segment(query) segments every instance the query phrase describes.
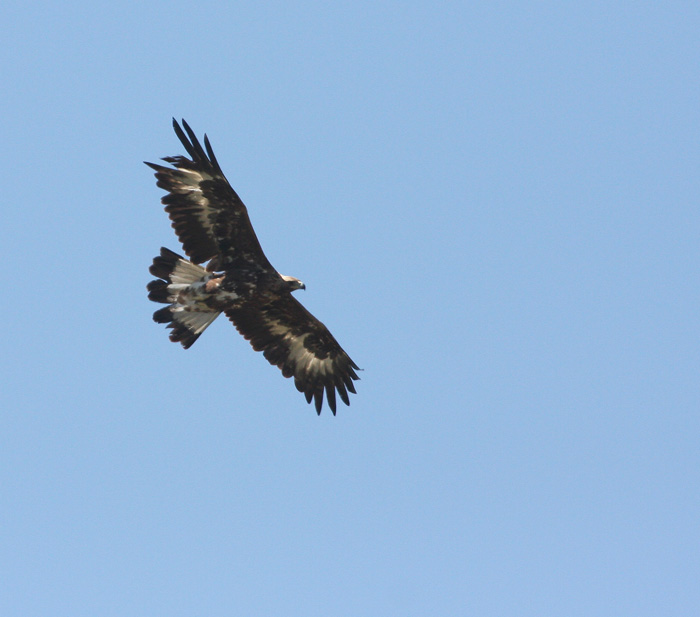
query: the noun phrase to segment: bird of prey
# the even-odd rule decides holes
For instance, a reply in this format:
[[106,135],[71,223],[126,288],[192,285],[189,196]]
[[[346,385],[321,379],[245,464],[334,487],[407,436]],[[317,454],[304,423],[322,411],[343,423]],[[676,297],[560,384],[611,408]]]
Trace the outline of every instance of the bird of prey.
[[284,377],[293,377],[296,388],[304,394],[308,403],[314,400],[317,413],[321,412],[324,395],[332,412],[336,414],[336,392],[345,404],[349,405],[348,392],[356,393],[353,381],[359,379],[355,371],[359,369],[325,326],[297,301],[292,292],[306,287],[299,279],[278,273],[265,256],[251,224],[246,207],[223,174],[206,135],[203,148],[190,126],[183,119],[182,127],[173,119],[174,130],[189,156],[175,156],[162,158],[171,167],[145,162],[154,170],[158,186],[168,192],[161,200],[189,260],[164,247],[153,261],[149,271],[157,278],[147,285],[149,300],[167,305],[154,313],[153,320],[171,327],[170,339],[188,349],[221,312],[225,313],[245,339],[272,364],[280,368]]

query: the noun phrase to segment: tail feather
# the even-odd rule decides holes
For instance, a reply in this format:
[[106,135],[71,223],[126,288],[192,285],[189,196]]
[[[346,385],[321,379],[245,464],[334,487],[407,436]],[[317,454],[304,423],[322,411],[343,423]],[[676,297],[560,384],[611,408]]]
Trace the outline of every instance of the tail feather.
[[147,287],[149,300],[170,305],[156,311],[153,316],[154,321],[165,324],[172,330],[169,337],[171,341],[181,343],[184,348],[189,348],[201,334],[216,318],[220,312],[210,308],[204,303],[201,290],[202,284],[212,277],[211,273],[166,248],[161,248],[161,253],[153,261],[150,272],[159,278],[150,282]]
[[164,303],[170,303],[170,293],[168,289],[168,282],[158,279],[152,281],[147,285],[148,295],[148,299],[155,302]]
[[150,273],[157,277],[165,280],[169,280],[169,276],[176,266],[178,261],[183,258],[177,254],[162,246],[159,257],[158,255],[153,259],[153,263],[149,269]]
[[207,273],[204,268],[191,262],[174,252],[162,246],[160,255],[154,258],[153,263],[149,269],[150,273],[159,278],[177,284],[189,284],[200,281]]
[[157,323],[164,323],[166,324],[172,322],[173,318],[171,307],[165,307],[154,312],[153,316],[153,320]]
[[214,311],[209,312],[195,311],[187,311],[180,307],[173,305],[161,309],[155,312],[153,316],[154,321],[158,323],[165,323],[166,327],[171,329],[169,339],[174,342],[179,342],[186,349],[190,347],[199,337],[202,333],[216,318],[221,313]]

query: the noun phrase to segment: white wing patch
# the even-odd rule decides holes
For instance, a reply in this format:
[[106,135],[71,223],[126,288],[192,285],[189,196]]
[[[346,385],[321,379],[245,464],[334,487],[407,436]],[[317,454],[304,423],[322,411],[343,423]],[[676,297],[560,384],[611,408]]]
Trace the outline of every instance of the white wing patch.
[[[211,212],[209,200],[204,196],[200,186],[202,181],[212,181],[214,177],[204,172],[179,167],[178,170],[180,185],[178,188],[180,194],[186,195],[188,200],[194,203],[198,206],[196,213],[198,221],[210,236],[214,236],[214,230],[209,217],[209,213]],[[172,192],[176,192],[174,186]]]
[[[327,358],[323,359],[317,358],[315,354],[304,346],[305,341],[309,334],[308,332],[300,336],[295,336],[284,329],[286,333],[283,338],[289,347],[289,351],[288,362],[294,366],[294,373],[295,377],[306,377],[310,375],[315,375],[324,376],[332,371],[332,358]],[[278,334],[282,334],[280,324],[275,324],[272,329],[273,333]]]

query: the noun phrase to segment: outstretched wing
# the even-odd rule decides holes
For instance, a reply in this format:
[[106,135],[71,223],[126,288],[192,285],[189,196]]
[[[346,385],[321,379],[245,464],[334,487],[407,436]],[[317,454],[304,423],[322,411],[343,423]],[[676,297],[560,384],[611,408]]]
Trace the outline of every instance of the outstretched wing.
[[253,229],[245,206],[223,174],[206,135],[204,139],[205,150],[188,124],[183,120],[184,131],[173,118],[173,128],[191,158],[183,156],[164,157],[164,161],[171,164],[174,168],[146,162],[156,173],[157,185],[169,192],[162,199],[176,233],[186,253],[195,264],[211,261],[206,269],[216,271],[243,264],[248,266],[254,264],[263,269],[272,270]]
[[238,330],[251,344],[256,351],[261,351],[270,363],[279,367],[285,377],[293,377],[297,389],[304,393],[308,403],[314,398],[317,414],[321,412],[324,393],[334,415],[336,411],[336,391],[345,404],[349,405],[348,392],[355,393],[353,381],[359,379],[355,371],[358,367],[341,347],[326,327],[288,293],[279,296],[254,299],[241,307],[225,311]]

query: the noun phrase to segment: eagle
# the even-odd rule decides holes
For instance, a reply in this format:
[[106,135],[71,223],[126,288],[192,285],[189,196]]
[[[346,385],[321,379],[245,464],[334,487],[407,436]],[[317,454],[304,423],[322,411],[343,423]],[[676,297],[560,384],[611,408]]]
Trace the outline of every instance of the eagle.
[[176,234],[188,259],[164,247],[150,267],[150,273],[157,278],[147,285],[149,300],[168,305],[154,312],[153,319],[171,329],[170,339],[188,349],[223,311],[244,338],[287,378],[293,377],[296,388],[304,394],[308,403],[314,400],[317,413],[321,413],[324,395],[332,412],[336,414],[336,394],[349,406],[349,393],[356,393],[353,381],[359,379],[355,370],[360,370],[323,323],[313,316],[291,293],[306,287],[298,278],[279,274],[265,255],[253,228],[245,205],[224,176],[206,134],[203,148],[190,126],[183,119],[182,127],[173,119],[174,130],[189,156],[175,156],[162,158],[172,167],[146,162],[154,171],[158,186],[168,193],[161,199]]

